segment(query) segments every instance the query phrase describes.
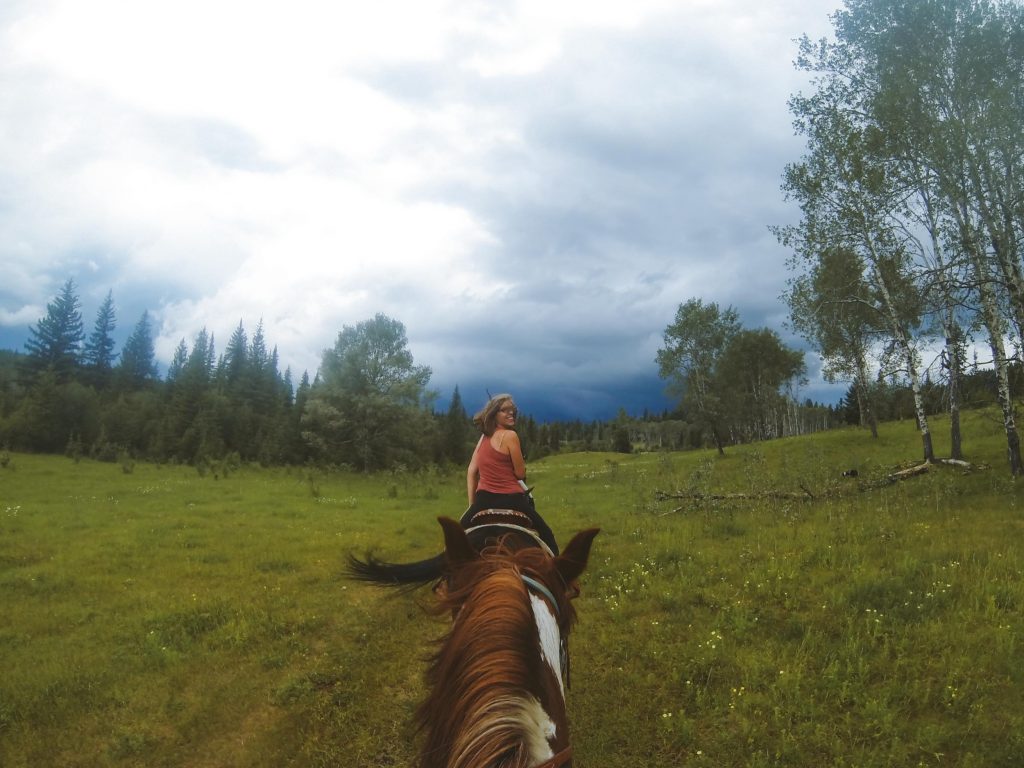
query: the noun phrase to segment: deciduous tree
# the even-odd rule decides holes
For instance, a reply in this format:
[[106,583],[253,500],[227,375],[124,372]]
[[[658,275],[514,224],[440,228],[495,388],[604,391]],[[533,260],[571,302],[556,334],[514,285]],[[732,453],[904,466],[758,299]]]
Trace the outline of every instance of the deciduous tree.
[[324,351],[317,383],[312,386],[303,421],[304,435],[321,460],[348,463],[366,470],[403,464],[416,466],[430,456],[434,425],[424,405],[431,371],[429,367],[416,365],[409,349],[404,324],[379,313],[373,319],[342,328],[333,347]]
[[[846,9],[835,14],[835,41],[802,41],[797,65],[815,75],[815,92],[791,100],[798,127],[809,138],[810,152],[805,164],[815,170],[799,178],[788,170],[787,185],[824,212],[817,222],[841,222],[838,232],[851,234],[884,303],[894,275],[912,278],[920,297],[931,300],[921,308],[939,316],[946,345],[954,451],[960,440],[956,428],[956,393],[963,337],[958,307],[970,307],[982,317],[992,349],[1011,472],[1024,475],[1010,389],[1006,337],[1024,335],[1024,272],[1022,268],[1024,148],[1024,9],[1019,3],[994,0],[943,0],[939,2],[847,0]],[[920,390],[907,318],[896,319],[901,300],[890,302],[891,344],[905,357],[920,421]],[[909,257],[916,259],[913,271],[890,269]],[[931,457],[928,434],[923,431],[926,459]],[[813,241],[813,228],[803,232]],[[832,173],[816,173],[829,165]]]
[[729,342],[741,329],[737,312],[731,307],[722,310],[715,302],[705,304],[700,298],[693,298],[679,306],[673,322],[665,329],[663,336],[665,345],[657,354],[660,375],[667,380],[671,391],[680,396],[682,406],[689,409],[709,433],[719,453],[724,453],[725,419],[721,394],[714,379],[718,362]]

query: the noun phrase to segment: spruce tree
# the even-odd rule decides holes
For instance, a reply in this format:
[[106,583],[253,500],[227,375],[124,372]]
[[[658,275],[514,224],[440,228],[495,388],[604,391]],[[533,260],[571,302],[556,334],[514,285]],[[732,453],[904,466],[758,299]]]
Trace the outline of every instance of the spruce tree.
[[241,320],[229,339],[221,363],[220,375],[229,389],[236,389],[241,383],[246,371],[248,356],[248,339]]
[[47,314],[30,329],[30,337],[25,344],[27,352],[26,364],[33,378],[47,370],[52,370],[59,384],[72,380],[79,367],[81,345],[84,337],[81,311],[73,280],[68,279],[57,296],[47,306]]
[[107,295],[97,312],[94,328],[85,343],[82,353],[82,362],[90,372],[90,377],[95,385],[100,388],[104,388],[109,382],[114,358],[114,344],[113,333],[116,327],[116,317],[111,290]]
[[456,384],[442,428],[442,451],[444,458],[457,464],[461,464],[468,461],[472,451],[473,441],[473,431],[471,422],[464,407],[459,389]]
[[140,389],[157,379],[158,373],[156,364],[151,322],[149,318],[148,311],[144,311],[124,346],[122,350],[117,370],[119,385],[126,389],[133,390]]
[[180,378],[188,359],[188,348],[184,339],[181,339],[175,351],[172,361],[169,366],[166,378],[168,384],[173,384]]

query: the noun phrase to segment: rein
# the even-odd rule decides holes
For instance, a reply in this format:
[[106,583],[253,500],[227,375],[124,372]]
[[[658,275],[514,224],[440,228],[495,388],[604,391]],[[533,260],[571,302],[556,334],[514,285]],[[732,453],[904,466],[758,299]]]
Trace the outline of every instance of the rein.
[[521,572],[520,576],[522,581],[530,588],[534,590],[551,602],[557,617],[560,615],[559,605],[552,592],[541,582]]
[[[552,592],[541,582],[521,572],[520,577],[526,586],[547,599],[554,609],[556,621],[561,617],[559,605]],[[570,673],[567,637],[559,631],[559,663],[562,680],[567,689],[570,685]],[[549,764],[551,768],[556,768],[563,763],[544,763],[540,768],[546,768]]]

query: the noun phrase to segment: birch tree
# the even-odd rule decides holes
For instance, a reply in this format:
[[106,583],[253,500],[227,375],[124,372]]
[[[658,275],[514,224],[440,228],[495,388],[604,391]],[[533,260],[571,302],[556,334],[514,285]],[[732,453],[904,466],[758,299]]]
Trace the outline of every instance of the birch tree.
[[785,298],[790,310],[790,319],[794,329],[815,346],[823,360],[823,376],[828,382],[847,381],[852,383],[858,409],[860,426],[870,429],[873,439],[878,437],[877,413],[872,401],[872,346],[878,334],[874,312],[867,299],[868,289],[863,279],[864,267],[856,253],[846,249],[826,249],[806,263],[794,261],[794,269],[803,270],[791,282]]
[[[1021,266],[1024,136],[1024,12],[1018,3],[993,0],[938,0],[931,2],[880,0],[847,0],[846,9],[835,14],[836,42],[802,40],[798,66],[817,75],[815,94],[794,99],[799,128],[818,125],[831,115],[841,115],[871,140],[864,146],[865,156],[878,159],[896,194],[886,212],[894,221],[920,211],[916,224],[936,269],[924,265],[916,276],[948,274],[950,267],[962,258],[970,273],[969,289],[989,337],[1007,440],[1010,469],[1015,475],[1023,472],[1009,386],[1007,340],[1020,339],[1024,325],[1024,273]],[[933,309],[942,313],[949,373],[955,377],[962,340],[953,300],[955,282],[948,282],[939,290],[947,294]],[[911,252],[916,235],[903,225],[901,247]]]
[[782,188],[800,203],[802,214],[801,224],[785,229],[782,239],[796,249],[806,263],[814,264],[826,253],[838,249],[853,251],[864,266],[863,279],[871,290],[869,305],[878,316],[878,324],[886,329],[890,349],[910,383],[925,462],[935,458],[921,387],[920,358],[914,333],[919,320],[918,302],[908,264],[908,252],[903,238],[891,215],[900,208],[902,191],[887,159],[876,151],[882,138],[872,125],[864,125],[856,109],[842,100],[851,98],[845,82],[838,87],[825,87],[813,98],[794,97],[791,103],[800,130],[808,137],[809,151],[801,162],[788,166]]
[[741,329],[737,312],[731,307],[722,310],[714,301],[706,304],[700,299],[694,297],[678,307],[674,320],[665,330],[663,336],[665,345],[657,354],[660,375],[669,381],[669,390],[680,397],[682,405],[692,411],[705,432],[709,434],[719,454],[724,454],[725,422],[726,412],[714,377],[717,363],[730,341]]
[[[971,276],[970,286],[989,339],[1007,442],[1008,461],[1013,475],[1024,473],[1009,381],[1007,339],[1014,334],[1019,342],[1024,324],[1024,278],[1021,271],[1022,154],[1024,150],[1024,18],[1019,4],[956,0],[916,5],[861,1],[850,4],[846,27],[849,40],[877,63],[878,86],[870,108],[891,146],[891,152],[919,171],[914,183],[926,204],[932,252],[940,254],[947,249],[964,257]],[[944,318],[950,374],[955,376],[962,342],[952,309],[946,309]],[[943,227],[940,218],[945,219],[946,245],[934,234]],[[953,434],[954,458],[958,457],[959,434]],[[951,397],[957,382],[951,379]],[[956,413],[950,411],[954,428]]]
[[784,345],[776,332],[766,328],[755,330],[742,329],[729,340],[717,363],[715,377],[731,430],[738,439],[744,441],[773,439],[784,435],[786,418],[793,399],[785,388],[805,373],[803,354]]

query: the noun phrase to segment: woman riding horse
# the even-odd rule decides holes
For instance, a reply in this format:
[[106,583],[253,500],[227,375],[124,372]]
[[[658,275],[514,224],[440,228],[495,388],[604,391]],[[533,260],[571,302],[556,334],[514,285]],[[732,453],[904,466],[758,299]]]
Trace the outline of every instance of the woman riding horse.
[[550,528],[536,510],[534,501],[525,482],[526,468],[519,437],[514,428],[518,411],[511,394],[500,394],[492,397],[473,419],[482,433],[467,469],[467,492],[469,507],[461,519],[463,527],[470,528],[475,524],[474,517],[485,513],[489,516],[504,515],[511,524],[518,518],[536,531],[554,554],[558,554],[558,546]]

